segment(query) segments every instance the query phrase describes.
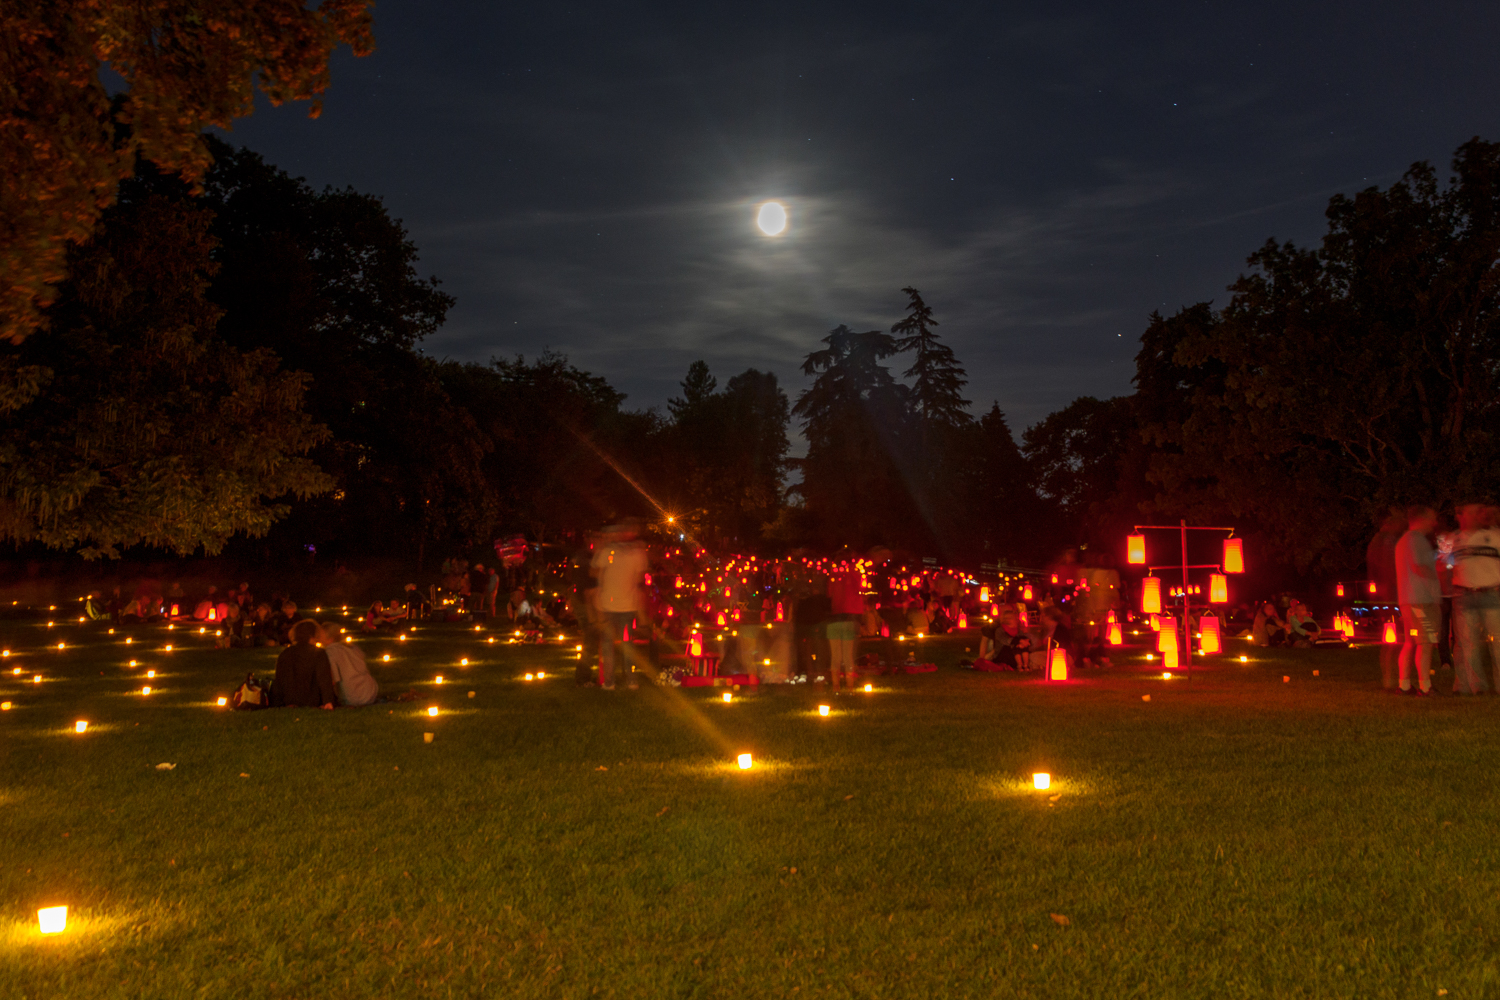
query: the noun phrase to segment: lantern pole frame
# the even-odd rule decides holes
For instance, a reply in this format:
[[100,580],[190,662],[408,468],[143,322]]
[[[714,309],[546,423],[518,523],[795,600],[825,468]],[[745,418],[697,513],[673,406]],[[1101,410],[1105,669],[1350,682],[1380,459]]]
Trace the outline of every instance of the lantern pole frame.
[[[1184,654],[1188,684],[1192,678],[1192,656],[1191,635],[1188,630],[1188,619],[1190,610],[1189,581],[1189,570],[1209,568],[1222,572],[1222,564],[1187,564],[1187,531],[1204,531],[1227,532],[1226,540],[1235,536],[1236,528],[1223,526],[1191,526],[1183,519],[1176,525],[1133,525],[1133,533],[1139,534],[1146,530],[1165,530],[1178,532],[1180,541],[1182,588],[1182,613],[1181,617],[1182,641],[1181,648]],[[1148,575],[1153,573],[1159,567],[1147,566]]]

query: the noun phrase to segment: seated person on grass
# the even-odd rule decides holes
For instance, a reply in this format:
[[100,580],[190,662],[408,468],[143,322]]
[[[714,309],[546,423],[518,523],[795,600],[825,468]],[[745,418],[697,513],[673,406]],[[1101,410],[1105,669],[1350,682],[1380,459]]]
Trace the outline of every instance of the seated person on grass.
[[911,634],[928,634],[932,628],[924,603],[920,597],[914,596],[908,604],[907,613],[907,631]]
[[389,612],[381,601],[375,601],[368,610],[362,621],[362,629],[367,632],[391,630],[399,619],[400,615],[394,613],[394,605]]
[[297,612],[297,605],[289,599],[285,599],[280,606],[280,613],[273,617],[273,628],[275,641],[281,645],[290,645],[292,641],[290,633],[292,627],[298,621]]
[[1287,624],[1280,616],[1271,602],[1265,602],[1255,617],[1251,631],[1254,644],[1261,647],[1279,647],[1287,644]]
[[1286,617],[1288,629],[1288,638],[1292,645],[1302,648],[1309,648],[1317,641],[1321,629],[1301,601],[1293,601]]
[[275,646],[279,644],[276,638],[277,620],[272,614],[270,605],[264,601],[254,607],[254,611],[246,620],[243,629],[243,634],[247,646],[254,647]]
[[313,620],[303,620],[296,623],[289,632],[292,642],[278,657],[270,699],[271,707],[296,707],[333,709],[338,701],[338,694],[332,677],[330,660],[325,650],[314,644],[320,627]]
[[1000,619],[993,634],[993,659],[1018,671],[1023,671],[1029,669],[1031,641],[1028,631],[1020,626],[1019,617],[1014,607],[1010,605],[1002,607]]
[[884,623],[878,609],[876,597],[872,594],[866,594],[863,599],[863,610],[858,620],[859,635],[860,639],[880,639]]
[[317,640],[329,658],[331,676],[339,697],[340,704],[347,706],[363,706],[374,704],[379,694],[379,685],[370,673],[364,653],[355,645],[342,641],[339,626],[332,622],[323,622],[319,628]]

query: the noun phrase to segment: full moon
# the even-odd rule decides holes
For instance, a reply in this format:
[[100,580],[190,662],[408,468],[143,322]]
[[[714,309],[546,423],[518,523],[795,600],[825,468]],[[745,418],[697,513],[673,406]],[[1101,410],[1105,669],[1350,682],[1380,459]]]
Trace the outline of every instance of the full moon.
[[772,201],[764,204],[760,207],[757,218],[757,225],[763,233],[769,236],[774,236],[782,233],[786,228],[788,220],[787,211],[780,203]]

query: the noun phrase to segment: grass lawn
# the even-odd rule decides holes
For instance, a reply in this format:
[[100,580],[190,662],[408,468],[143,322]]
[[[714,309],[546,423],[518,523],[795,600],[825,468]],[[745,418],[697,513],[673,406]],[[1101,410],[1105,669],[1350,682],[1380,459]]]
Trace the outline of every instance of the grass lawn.
[[[251,669],[269,673],[275,652],[216,652],[183,630],[0,623],[0,639],[11,649],[0,691],[0,825],[0,998],[181,997],[1395,997],[1500,996],[1500,801],[1495,794],[1500,700],[1405,699],[1380,691],[1375,649],[1250,655],[1249,665],[1222,659],[1191,682],[1164,680],[1137,656],[1065,685],[954,670],[964,640],[930,644],[939,673],[875,679],[876,692],[832,699],[799,686],[722,704],[717,690],[579,690],[563,649],[490,645],[456,626],[362,643],[386,691],[418,689],[421,701],[355,710],[232,712],[213,706]],[[37,907],[68,904],[69,930],[43,939],[37,932]],[[1053,774],[1049,793],[1031,789],[1031,772]],[[749,751],[757,764],[741,773],[733,755]]]

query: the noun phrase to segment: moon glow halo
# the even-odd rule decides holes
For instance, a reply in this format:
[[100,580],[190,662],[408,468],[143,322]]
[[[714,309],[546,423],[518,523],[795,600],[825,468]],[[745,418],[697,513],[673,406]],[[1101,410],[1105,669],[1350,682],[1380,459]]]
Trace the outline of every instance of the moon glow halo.
[[778,236],[786,230],[788,222],[788,214],[785,208],[779,202],[772,201],[764,203],[760,208],[757,217],[757,225],[766,236]]

